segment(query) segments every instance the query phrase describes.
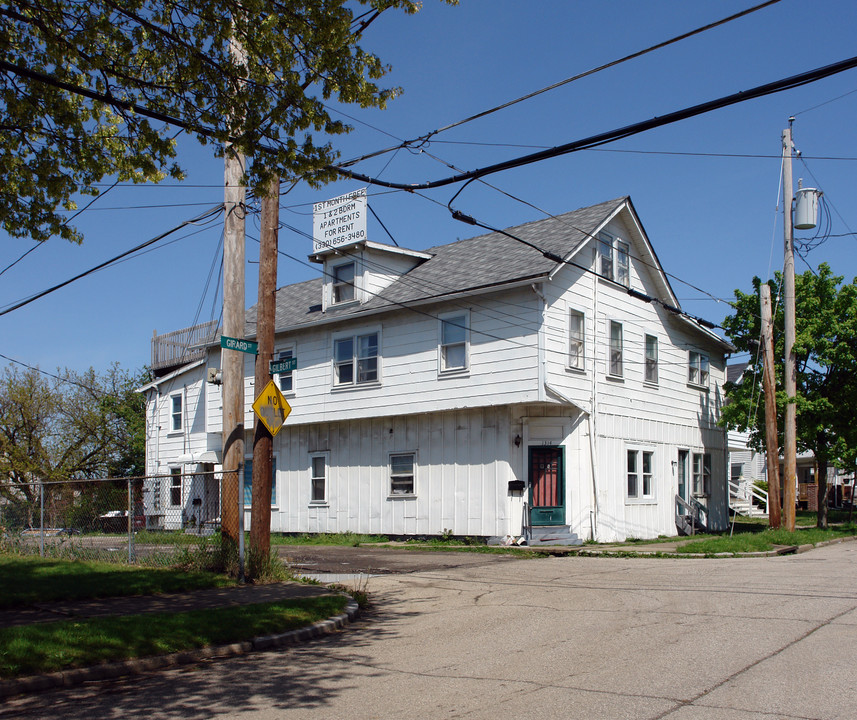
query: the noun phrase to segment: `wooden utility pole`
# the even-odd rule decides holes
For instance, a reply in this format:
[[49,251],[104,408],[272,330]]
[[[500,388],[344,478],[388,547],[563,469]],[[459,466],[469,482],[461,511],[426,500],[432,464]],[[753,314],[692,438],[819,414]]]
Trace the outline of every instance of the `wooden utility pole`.
[[[275,324],[279,213],[279,179],[273,179],[262,201],[261,233],[257,314],[257,330],[258,352],[255,369],[255,398],[259,397],[271,379],[270,364],[273,355]],[[264,423],[257,417],[255,421],[255,429],[253,451],[253,480],[250,543],[251,572],[258,574],[259,566],[264,567],[270,554],[271,504],[272,485],[273,438]]]
[[774,352],[772,311],[771,305],[770,287],[766,281],[760,285],[760,296],[762,331],[761,341],[763,357],[763,385],[765,397],[766,458],[768,485],[768,503],[769,523],[771,528],[780,528],[782,524],[779,471],[779,452],[777,424],[775,366],[776,359]]
[[[245,334],[245,205],[246,189],[242,182],[245,174],[245,157],[231,148],[227,148],[225,154],[225,202],[223,296],[223,316],[222,335],[234,338],[243,338]],[[229,349],[221,349],[222,383],[223,477],[221,505],[221,533],[237,544],[239,543],[239,506],[243,500],[237,496],[244,459],[244,353]]]
[[795,270],[794,265],[792,161],[793,147],[791,129],[791,118],[789,127],[782,133],[783,153],[784,252],[784,264],[783,268],[784,282],[783,300],[785,333],[785,347],[784,386],[787,397],[784,432],[783,519],[785,528],[792,532],[795,528],[796,452],[796,369],[795,357],[793,348],[795,340]]

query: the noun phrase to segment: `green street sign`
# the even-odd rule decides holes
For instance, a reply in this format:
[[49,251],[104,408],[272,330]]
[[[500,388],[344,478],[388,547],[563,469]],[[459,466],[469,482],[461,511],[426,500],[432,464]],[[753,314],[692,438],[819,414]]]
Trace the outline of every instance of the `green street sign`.
[[297,358],[289,358],[279,361],[270,361],[269,374],[273,375],[285,372],[293,371],[297,369]]
[[233,350],[255,355],[258,354],[258,343],[252,341],[224,336],[221,336],[221,348]]

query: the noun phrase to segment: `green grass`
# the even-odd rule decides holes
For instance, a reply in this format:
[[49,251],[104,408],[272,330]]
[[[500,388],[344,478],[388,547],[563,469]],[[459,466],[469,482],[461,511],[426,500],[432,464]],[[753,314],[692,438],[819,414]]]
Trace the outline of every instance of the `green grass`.
[[320,545],[353,546],[363,544],[388,542],[388,537],[380,535],[370,535],[347,532],[343,533],[322,533],[316,534],[282,535],[271,534],[271,546],[279,545],[283,546],[298,545]]
[[826,529],[809,528],[793,531],[764,529],[754,532],[736,532],[731,538],[727,535],[719,536],[711,536],[697,540],[693,540],[680,546],[681,553],[705,554],[751,552],[763,552],[773,550],[775,546],[790,546],[817,543],[838,538],[857,535],[857,526],[849,525]]
[[0,628],[0,677],[10,677],[55,671],[105,662],[156,655],[245,640],[258,636],[283,632],[305,626],[341,613],[347,601],[346,597],[330,595],[313,598],[302,598],[279,602],[178,613],[96,618]]
[[157,568],[123,565],[97,561],[74,561],[14,555],[0,555],[0,609],[48,601],[82,599],[100,597],[154,594],[233,585],[235,581],[225,576],[209,572],[172,568]]

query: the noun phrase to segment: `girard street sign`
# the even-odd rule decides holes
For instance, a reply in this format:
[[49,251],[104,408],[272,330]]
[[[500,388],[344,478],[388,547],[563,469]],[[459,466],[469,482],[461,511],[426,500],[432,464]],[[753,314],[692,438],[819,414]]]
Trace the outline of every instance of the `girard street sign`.
[[258,343],[253,341],[236,338],[221,336],[221,348],[239,351],[250,354],[258,354]]
[[269,382],[252,405],[254,411],[273,437],[277,434],[282,427],[292,409],[273,380]]

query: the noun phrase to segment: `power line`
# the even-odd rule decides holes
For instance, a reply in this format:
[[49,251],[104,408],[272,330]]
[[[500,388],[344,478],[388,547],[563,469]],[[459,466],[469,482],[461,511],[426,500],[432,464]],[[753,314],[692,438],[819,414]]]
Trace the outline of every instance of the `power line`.
[[781,0],[769,0],[755,6],[722,19],[687,32],[605,64],[601,65],[520,97],[435,130],[419,138],[415,142],[430,140],[434,135],[486,116],[570,83],[632,60],[730,22],[777,3]]
[[[857,55],[832,64],[666,114],[582,139],[439,180],[420,183],[402,183],[386,181],[349,170],[342,165],[326,165],[323,169],[337,172],[342,176],[379,186],[411,191],[436,188],[557,157],[608,143],[739,103],[802,86],[857,67]],[[57,78],[0,59],[0,69],[95,100],[185,129],[211,139],[217,139],[215,129],[179,119],[161,112],[150,110],[144,106],[62,81]],[[256,148],[269,154],[277,154],[277,148],[259,143]]]
[[436,188],[477,178],[591,148],[704,114],[715,110],[805,85],[857,67],[857,56],[822,67],[696,105],[558,146],[438,180],[419,183],[399,183],[386,181],[349,170],[339,166],[328,166],[340,174],[353,179],[379,186],[411,191]]
[[118,261],[155,243],[186,226],[209,218],[223,211],[223,206],[219,205],[190,220],[185,221],[171,229],[83,272],[63,282],[53,286],[0,311],[0,316],[6,315],[74,282]]

